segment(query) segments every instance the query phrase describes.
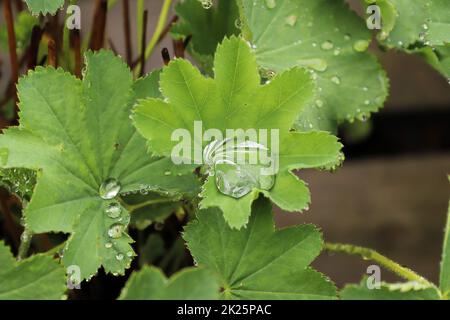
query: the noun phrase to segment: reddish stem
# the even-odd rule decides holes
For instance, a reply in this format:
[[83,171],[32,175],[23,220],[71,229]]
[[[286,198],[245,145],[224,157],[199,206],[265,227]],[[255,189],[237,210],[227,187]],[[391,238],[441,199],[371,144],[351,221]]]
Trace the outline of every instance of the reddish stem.
[[133,53],[132,54],[131,36],[130,23],[129,4],[129,0],[123,0],[122,3],[123,3],[123,7],[124,33],[125,37],[126,55],[126,59],[129,66],[131,66]]

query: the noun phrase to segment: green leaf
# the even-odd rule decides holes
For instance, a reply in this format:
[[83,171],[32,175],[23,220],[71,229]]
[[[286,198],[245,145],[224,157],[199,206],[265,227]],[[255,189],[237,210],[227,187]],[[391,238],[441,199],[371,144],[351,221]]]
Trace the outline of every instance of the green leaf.
[[373,288],[374,289],[369,289],[366,284],[366,279],[363,279],[359,285],[347,285],[340,291],[340,297],[345,300],[437,300],[441,297],[439,291],[433,287],[425,287],[415,282],[399,283],[381,283],[379,289]]
[[185,229],[184,238],[196,262],[201,266],[205,266],[214,271],[220,278],[223,289],[222,298],[227,299],[333,299],[336,295],[336,290],[332,282],[318,272],[308,266],[321,251],[323,241],[320,232],[312,225],[301,225],[275,231],[270,202],[266,199],[262,198],[253,204],[253,211],[247,228],[240,231],[230,229],[219,211],[212,209],[200,211],[196,220],[190,223]]
[[200,62],[205,69],[211,71],[213,62],[212,58],[216,49],[217,44],[221,42],[223,38],[239,34],[239,30],[236,26],[236,21],[238,18],[238,9],[235,1],[225,0],[218,1],[218,5],[209,9],[204,9],[200,1],[196,0],[186,0],[177,4],[175,10],[180,19],[171,29],[172,36],[177,39],[184,39],[192,37],[187,48],[189,52],[196,60]]
[[133,273],[121,293],[119,299],[124,300],[212,300],[218,298],[219,291],[219,287],[214,277],[207,270],[198,268],[188,268],[178,272],[169,279],[157,268],[145,266],[142,270]]
[[439,46],[450,43],[450,17],[448,13],[450,9],[450,3],[445,0],[413,1],[402,0],[365,0],[369,3],[376,3],[389,14],[385,16],[382,10],[382,16],[385,21],[390,27],[388,30],[384,29],[378,36],[379,41],[384,45],[390,48],[406,49],[416,47],[420,47],[420,44],[430,46]]
[[192,161],[192,150],[201,150],[211,141],[200,141],[203,137],[196,134],[194,123],[201,121],[203,131],[217,128],[225,138],[227,129],[279,130],[279,142],[274,137],[274,142],[279,144],[279,175],[272,190],[256,190],[239,199],[232,198],[219,192],[212,177],[208,178],[203,187],[200,208],[218,207],[222,210],[228,223],[235,228],[240,228],[247,223],[252,201],[257,198],[258,192],[263,192],[285,210],[300,211],[307,207],[309,199],[309,192],[302,182],[288,193],[282,192],[282,188],[287,185],[293,186],[296,180],[288,173],[296,169],[322,167],[340,162],[340,150],[342,146],[335,137],[325,132],[314,132],[302,133],[289,131],[300,111],[311,101],[313,94],[313,82],[308,72],[298,67],[289,70],[274,77],[271,82],[261,85],[255,57],[247,43],[236,37],[224,40],[217,50],[215,58],[215,78],[206,78],[186,60],[176,59],[163,69],[160,82],[161,90],[165,99],[152,99],[140,100],[134,110],[133,120],[138,131],[148,140],[153,151],[161,155],[169,156],[179,142],[172,139],[172,134],[178,129],[186,129],[192,139],[191,154],[184,157]]
[[7,246],[0,240],[0,300],[30,300],[59,299],[63,298],[66,288],[66,280],[64,268],[49,256],[38,254],[20,262],[15,261],[12,254]]
[[[450,10],[450,3],[445,0],[413,1],[402,0],[382,0],[375,3],[381,6],[383,15],[383,24],[387,23],[390,27],[388,30],[384,29],[378,34],[378,40],[384,47],[399,49],[411,54],[417,54],[423,56],[431,65],[448,79],[450,78],[450,16],[448,13]],[[366,0],[366,2],[376,2],[373,0]]]
[[338,124],[346,120],[352,121],[356,118],[363,121],[382,106],[388,94],[388,81],[384,71],[373,55],[365,52],[371,39],[371,32],[365,28],[364,23],[348,6],[344,1],[312,0],[279,0],[267,2],[263,0],[241,1],[241,18],[243,25],[243,33],[251,43],[257,57],[258,65],[272,72],[280,72],[294,66],[301,66],[310,68],[317,83],[316,97],[301,114],[297,122],[297,127],[302,130],[320,129],[335,132]]
[[445,228],[444,238],[444,242],[442,254],[442,258],[440,268],[440,278],[439,285],[440,289],[445,296],[450,297],[450,201],[449,203],[449,207],[446,227]]
[[[80,267],[82,279],[90,278],[102,265],[107,273],[122,274],[135,255],[130,245],[133,240],[125,233],[130,218],[128,212],[114,199],[105,200],[100,195],[100,187],[111,178],[119,183],[121,194],[142,189],[164,192],[168,194],[195,193],[197,182],[190,167],[175,167],[169,159],[147,155],[145,141],[135,130],[128,120],[130,109],[135,101],[135,96],[145,96],[138,85],[135,90],[130,70],[119,58],[107,51],[86,54],[86,69],[83,82],[60,69],[38,68],[19,81],[18,88],[20,103],[20,126],[8,129],[0,137],[0,145],[8,151],[3,167],[39,170],[37,183],[31,201],[24,211],[27,227],[35,233],[54,232],[63,232],[71,234],[64,251],[64,265],[76,265]],[[109,206],[116,206],[116,215],[106,214]]]
[[37,15],[41,14],[44,15],[49,14],[54,15],[58,10],[64,6],[64,0],[24,0],[27,4],[29,9],[32,13],[33,15]]

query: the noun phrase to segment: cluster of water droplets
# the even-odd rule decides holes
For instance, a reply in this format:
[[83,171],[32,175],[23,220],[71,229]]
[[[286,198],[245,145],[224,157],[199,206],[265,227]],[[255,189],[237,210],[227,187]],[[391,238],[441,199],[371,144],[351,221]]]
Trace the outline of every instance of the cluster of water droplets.
[[[107,235],[110,240],[105,243],[105,248],[110,249],[114,247],[113,241],[121,238],[122,237],[126,227],[122,222],[122,206],[115,199],[119,194],[121,190],[121,186],[120,182],[113,178],[109,178],[102,183],[99,189],[99,196],[104,200],[108,201],[104,207],[104,212],[107,217],[114,220],[114,223],[108,228]],[[124,254],[119,252],[118,252],[115,257],[117,261],[122,261],[124,258]],[[129,251],[126,255],[129,257],[133,257],[133,252]]]
[[[250,163],[249,158],[252,155],[257,156],[269,150],[263,145],[252,141],[246,141],[241,143],[235,144],[233,139],[226,139],[224,140],[214,140],[203,149],[203,157],[208,168],[208,174],[214,177],[217,189],[223,194],[237,199],[243,197],[249,193],[255,188],[263,190],[270,190],[273,186],[275,182],[275,174],[267,170],[270,166],[273,159],[267,159],[262,163],[259,158],[257,163]],[[238,161],[235,159],[244,159],[244,162]]]

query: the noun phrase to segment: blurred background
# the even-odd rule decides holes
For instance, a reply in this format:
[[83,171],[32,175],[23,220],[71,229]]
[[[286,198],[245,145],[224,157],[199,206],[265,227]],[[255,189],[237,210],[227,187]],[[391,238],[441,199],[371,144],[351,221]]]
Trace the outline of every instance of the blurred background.
[[[299,176],[308,182],[312,196],[310,210],[301,214],[277,212],[276,219],[280,227],[306,222],[317,224],[323,231],[326,241],[349,243],[370,247],[402,264],[411,268],[433,281],[437,281],[442,241],[450,190],[447,176],[450,172],[450,84],[420,58],[399,52],[381,52],[374,44],[371,49],[378,57],[388,74],[391,84],[390,95],[383,109],[366,122],[343,127],[339,133],[345,146],[346,160],[343,167],[332,173],[313,171],[300,171]],[[369,264],[359,258],[337,254],[333,256],[323,253],[315,263],[315,267],[332,278],[339,286],[347,282],[358,282]],[[108,12],[106,38],[112,43],[119,54],[125,55],[121,4],[119,3]],[[95,0],[79,1],[82,12],[81,35],[89,33]],[[163,66],[160,50],[166,46],[173,55],[172,41],[167,36],[158,46],[155,53],[146,65],[148,71]],[[10,72],[9,60],[5,50],[0,50],[0,100],[5,89]],[[152,35],[161,6],[162,0],[145,1],[149,14],[147,35]],[[131,34],[135,37],[135,1],[131,0]],[[399,279],[382,269],[382,280],[390,281]],[[356,0],[349,1],[355,10],[360,10]],[[0,7],[0,28],[4,28],[3,14]],[[132,44],[136,49],[136,38]]]

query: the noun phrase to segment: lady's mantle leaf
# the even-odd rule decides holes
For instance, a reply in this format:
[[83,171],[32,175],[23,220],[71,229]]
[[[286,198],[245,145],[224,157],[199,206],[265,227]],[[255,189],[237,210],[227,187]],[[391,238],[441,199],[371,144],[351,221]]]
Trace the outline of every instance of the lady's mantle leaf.
[[133,273],[121,293],[119,299],[124,300],[211,300],[218,299],[219,295],[219,286],[215,278],[207,270],[198,268],[189,268],[178,272],[169,279],[157,268],[145,266],[142,270]]
[[[185,192],[195,192],[197,183],[189,167],[174,167],[170,160],[151,156],[146,153],[145,141],[135,130],[128,119],[130,109],[135,100],[135,95],[142,98],[146,82],[151,80],[140,80],[134,88],[131,72],[121,60],[110,52],[104,51],[97,53],[86,53],[86,71],[82,82],[59,69],[39,68],[20,80],[18,86],[20,102],[20,126],[8,129],[0,138],[0,146],[7,151],[3,158],[3,168],[20,167],[38,170],[38,180],[32,199],[24,211],[27,227],[35,233],[50,232],[61,232],[72,233],[65,250],[63,261],[66,266],[75,265],[80,266],[82,279],[91,277],[101,265],[110,273],[123,273],[135,254],[129,244],[133,241],[125,232],[130,218],[128,212],[118,204],[116,199],[104,200],[100,195],[100,186],[109,179],[114,179],[120,184],[120,193],[145,188],[152,190],[165,190],[170,193]],[[113,214],[106,213],[109,206],[115,206]]]
[[44,15],[49,14],[54,15],[59,8],[61,8],[64,4],[64,0],[25,0],[29,8],[33,15],[37,15],[41,14]]
[[366,283],[367,279],[363,279],[359,285],[346,285],[340,293],[341,298],[345,300],[437,300],[441,297],[439,291],[433,287],[425,287],[415,282],[399,283],[381,283],[379,288],[375,288],[369,289]]
[[371,39],[370,30],[366,29],[364,23],[348,6],[343,0],[334,1],[324,0],[278,0],[274,1],[256,0],[252,1],[238,0],[240,4],[244,36],[252,43],[259,66],[278,73],[294,66],[302,66],[311,68],[316,79],[318,91],[316,97],[301,114],[297,122],[298,128],[305,130],[318,129],[336,131],[337,125],[346,120],[352,121],[356,118],[363,120],[382,106],[387,96],[388,90],[387,77],[374,56],[366,52]]
[[186,39],[189,35],[191,39],[187,48],[191,55],[198,61],[208,70],[212,70],[213,58],[217,46],[225,37],[239,34],[239,30],[236,24],[238,17],[238,8],[234,0],[220,0],[216,6],[206,10],[202,7],[201,1],[196,0],[187,0],[177,4],[175,10],[180,19],[171,29],[171,33],[174,38],[182,38]]
[[[204,148],[209,141],[200,141],[203,137],[194,132],[194,122],[201,123],[203,130],[218,129],[225,138],[227,129],[279,130],[279,174],[271,191],[262,191],[284,210],[299,211],[305,208],[309,201],[308,189],[289,172],[295,169],[321,167],[339,162],[341,145],[335,137],[323,132],[298,133],[289,131],[299,113],[313,98],[313,83],[308,72],[300,68],[294,68],[276,76],[271,82],[261,86],[255,57],[247,43],[239,38],[234,37],[224,40],[217,50],[214,63],[215,79],[206,78],[186,60],[178,59],[173,61],[162,71],[160,85],[165,100],[157,99],[140,100],[134,111],[133,119],[138,130],[149,142],[151,149],[161,155],[170,156],[173,149],[180,142],[172,140],[172,134],[178,129],[183,129],[190,133],[192,144],[192,150]],[[218,207],[224,212],[225,218],[231,227],[240,228],[247,223],[252,202],[260,191],[255,189],[243,198],[237,199],[219,193],[213,181],[210,177],[203,187],[201,208]],[[283,192],[286,186],[292,187],[290,192]]]
[[201,211],[198,215],[198,220],[191,223],[185,229],[184,237],[195,260],[201,266],[205,266],[214,271],[220,278],[223,289],[222,298],[227,299],[333,299],[336,295],[336,289],[332,282],[319,273],[308,266],[320,252],[322,247],[322,238],[320,232],[312,225],[301,225],[275,231],[270,202],[265,199],[261,198],[253,204],[253,211],[247,228],[240,231],[230,229],[218,211],[213,209]]
[[[205,48],[205,37],[213,38],[217,33],[213,30],[204,28],[205,23],[197,15],[208,15],[209,20],[221,26],[220,30],[226,30],[234,23],[240,27],[245,38],[250,41],[262,73],[269,75],[296,66],[310,67],[317,84],[316,96],[303,111],[296,124],[297,128],[306,131],[317,129],[323,130],[336,131],[338,124],[346,120],[352,121],[356,118],[363,120],[382,106],[387,96],[388,88],[387,77],[373,55],[365,52],[371,40],[371,32],[365,28],[365,22],[349,9],[343,0],[334,1],[324,0],[237,0],[240,7],[240,19],[226,12],[218,17],[207,13],[208,10],[195,9],[201,13],[194,13],[194,8],[198,5],[196,0],[186,0],[178,9],[182,21],[174,28],[177,36],[182,35],[186,38],[192,34],[191,48]],[[212,55],[212,50],[203,50],[201,57],[194,56],[208,71],[207,54]],[[220,0],[219,9],[227,4],[234,1]],[[196,36],[200,29],[202,36]]]
[[66,289],[66,280],[64,268],[49,256],[40,255],[36,255],[20,262],[15,261],[8,247],[2,242],[0,242],[0,300],[14,300],[37,299],[61,299]]

